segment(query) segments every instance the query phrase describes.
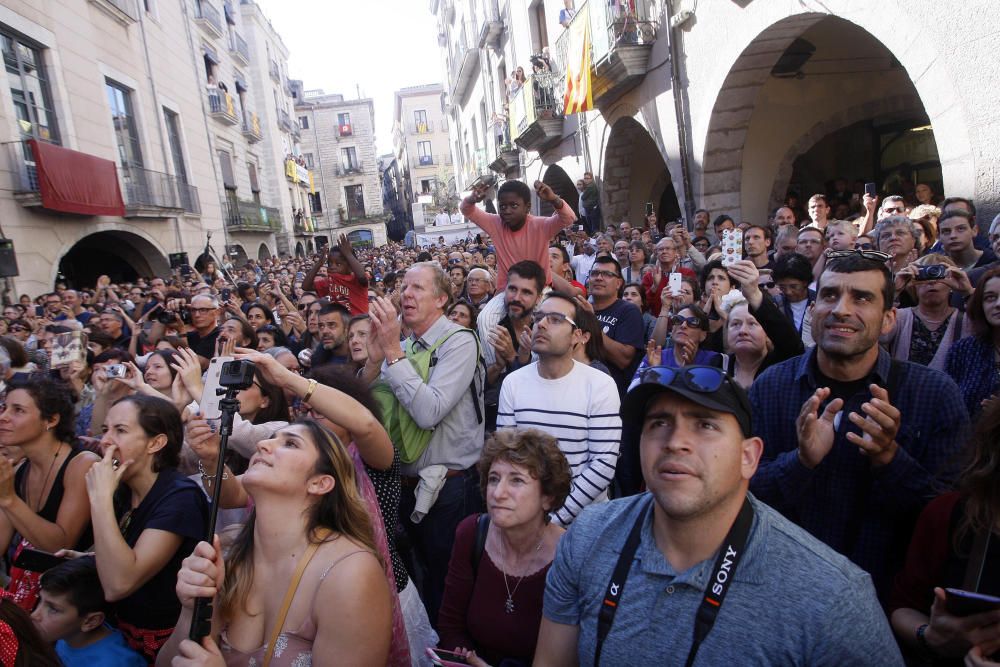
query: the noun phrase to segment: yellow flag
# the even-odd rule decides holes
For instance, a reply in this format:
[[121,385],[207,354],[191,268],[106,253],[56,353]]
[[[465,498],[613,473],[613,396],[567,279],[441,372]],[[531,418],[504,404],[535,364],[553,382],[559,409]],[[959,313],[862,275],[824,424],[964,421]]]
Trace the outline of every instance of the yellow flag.
[[586,4],[574,18],[568,30],[570,30],[566,72],[566,90],[564,100],[564,113],[568,115],[593,109],[591,70],[590,4]]

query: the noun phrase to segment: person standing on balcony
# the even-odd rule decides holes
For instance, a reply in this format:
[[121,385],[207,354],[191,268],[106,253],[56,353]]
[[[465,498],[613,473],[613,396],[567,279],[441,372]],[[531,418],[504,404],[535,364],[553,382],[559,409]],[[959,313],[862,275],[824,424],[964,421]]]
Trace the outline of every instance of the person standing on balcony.
[[576,9],[574,7],[574,0],[564,0],[564,9],[560,10],[559,17],[559,24],[563,27],[568,29],[576,13]]

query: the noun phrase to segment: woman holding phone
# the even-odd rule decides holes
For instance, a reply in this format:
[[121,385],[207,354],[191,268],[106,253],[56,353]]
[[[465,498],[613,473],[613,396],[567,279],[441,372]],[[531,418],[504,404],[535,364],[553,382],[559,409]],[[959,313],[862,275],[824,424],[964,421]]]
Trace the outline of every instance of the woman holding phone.
[[967,615],[957,612],[945,589],[960,589],[972,593],[1000,596],[1000,538],[997,534],[1000,506],[997,490],[1000,484],[1000,402],[993,402],[979,417],[973,439],[972,460],[963,473],[957,491],[941,495],[926,506],[916,525],[902,572],[898,575],[889,603],[891,625],[903,649],[936,665],[963,665],[963,656],[975,648],[977,659],[1000,652],[1000,605],[994,605],[992,611]]
[[27,549],[55,552],[61,549],[82,549],[90,546],[90,514],[84,477],[98,457],[74,446],[73,405],[66,385],[44,374],[36,374],[10,383],[0,418],[0,444],[7,453],[14,453],[24,461],[15,469],[14,457],[0,456],[0,544],[11,545],[8,554],[13,564],[7,588],[18,605],[30,612],[38,599],[40,573],[18,568],[18,557]]

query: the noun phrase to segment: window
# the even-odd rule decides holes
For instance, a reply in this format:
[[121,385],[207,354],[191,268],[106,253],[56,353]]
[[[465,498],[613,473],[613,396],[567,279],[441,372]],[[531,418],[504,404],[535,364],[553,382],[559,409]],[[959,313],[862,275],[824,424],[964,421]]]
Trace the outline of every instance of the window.
[[353,129],[352,127],[350,113],[338,113],[338,127],[340,136],[349,136],[353,134]]
[[362,185],[351,185],[344,188],[348,219],[352,220],[365,217],[365,210]]
[[306,164],[306,167],[311,170],[315,168],[314,167],[313,154],[309,153],[304,153],[303,158]]
[[236,184],[233,169],[231,156],[229,152],[220,148],[217,152],[220,164],[220,169],[225,189],[235,191],[237,187]]
[[546,24],[546,14],[543,0],[539,0],[536,4],[529,9],[529,22],[532,53],[541,53],[543,49],[548,46],[548,40]]
[[299,122],[301,129],[305,130],[310,128],[309,127],[309,120],[307,116],[302,116],[304,117],[299,117]]
[[308,194],[309,198],[310,207],[313,213],[321,213],[323,209],[322,210],[322,205],[321,194],[319,190],[315,190],[317,191]]
[[361,169],[357,156],[355,147],[341,148],[342,166],[345,172],[359,172]]
[[421,194],[431,194],[432,190],[432,179],[421,179]]
[[417,110],[414,112],[415,120],[415,128],[417,133],[425,133],[429,131],[427,115],[425,110]]
[[248,161],[247,165],[250,187],[254,200],[259,206],[261,202],[260,195],[260,190],[257,167],[254,163]]
[[426,166],[433,165],[432,146],[431,141],[421,141],[417,143],[418,155],[418,162],[420,166]]
[[37,138],[59,144],[59,137],[49,84],[42,57],[42,50],[25,41],[0,32],[4,62],[17,121],[22,138]]
[[106,79],[106,91],[112,116],[112,121],[117,144],[119,164],[126,172],[130,166],[142,167],[143,163],[141,147],[136,127],[134,111],[132,103],[132,91],[117,83]]
[[178,115],[164,106],[163,112],[168,141],[170,148],[174,171],[179,185],[178,190],[181,204],[186,212],[197,212],[194,190],[185,186],[189,183],[182,148],[180,129],[180,123]]

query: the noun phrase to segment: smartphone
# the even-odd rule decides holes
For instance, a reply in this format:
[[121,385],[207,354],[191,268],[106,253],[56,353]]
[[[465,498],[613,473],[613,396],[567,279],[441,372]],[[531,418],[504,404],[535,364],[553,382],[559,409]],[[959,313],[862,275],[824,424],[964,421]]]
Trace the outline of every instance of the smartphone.
[[867,194],[873,198],[877,197],[876,183],[872,182],[869,182],[864,185],[866,195]]
[[723,231],[722,246],[722,263],[724,267],[730,266],[743,259],[743,248],[742,244],[743,234],[741,230],[737,229]]
[[671,296],[677,296],[680,294],[682,286],[682,274],[678,272],[671,272],[668,277],[668,286]]
[[219,381],[223,367],[226,363],[235,360],[230,356],[221,356],[212,358],[205,375],[203,393],[199,403],[200,415],[206,419],[221,419],[220,402],[224,395],[218,393],[221,386]]
[[67,561],[66,558],[57,557],[51,553],[35,549],[25,548],[18,555],[13,562],[13,566],[30,572],[43,573],[50,569]]
[[647,202],[645,205],[645,213],[646,217],[653,215],[654,211],[653,205],[652,202]]
[[44,316],[44,307],[40,305],[36,305],[35,308],[35,315],[36,317],[40,317]]
[[224,303],[230,300],[232,293],[231,288],[226,287],[221,289],[221,298]]
[[993,596],[951,588],[946,588],[946,605],[950,613],[960,617],[983,613],[1000,609],[1000,597]]
[[576,225],[575,228],[576,231],[584,231],[584,225],[580,224],[581,225]]
[[435,665],[442,667],[461,667],[469,664],[465,657],[457,653],[440,649],[427,647],[426,652],[427,655]]

